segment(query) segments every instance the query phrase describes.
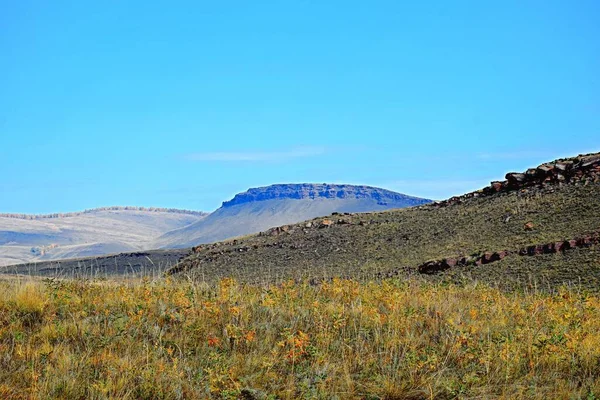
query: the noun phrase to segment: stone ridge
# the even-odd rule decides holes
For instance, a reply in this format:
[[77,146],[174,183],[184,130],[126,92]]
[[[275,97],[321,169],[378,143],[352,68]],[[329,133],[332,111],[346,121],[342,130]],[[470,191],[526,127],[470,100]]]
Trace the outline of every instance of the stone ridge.
[[277,184],[265,187],[252,188],[245,192],[237,194],[232,200],[223,202],[223,207],[229,207],[240,204],[275,199],[310,199],[323,198],[332,199],[336,198],[343,199],[373,199],[384,206],[389,203],[402,202],[407,205],[421,205],[431,202],[430,200],[409,196],[384,189],[367,186],[359,186],[343,184],[313,184],[305,183],[303,184]]
[[586,185],[594,183],[600,183],[600,153],[592,153],[570,158],[559,159],[549,163],[540,164],[537,168],[531,168],[522,173],[514,172],[507,173],[504,181],[497,181],[491,182],[491,185],[480,190],[460,196],[456,196],[440,202],[433,203],[433,207],[444,207],[462,203],[473,198],[483,197],[510,192],[525,192],[531,189],[538,189],[553,185],[561,185],[565,184],[580,185]]

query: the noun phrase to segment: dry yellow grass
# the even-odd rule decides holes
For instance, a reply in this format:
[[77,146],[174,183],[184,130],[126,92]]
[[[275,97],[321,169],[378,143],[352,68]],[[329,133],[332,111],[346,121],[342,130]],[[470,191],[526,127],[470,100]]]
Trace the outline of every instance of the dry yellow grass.
[[92,398],[163,399],[190,398],[255,399],[331,399],[536,398],[595,399],[600,393],[600,298],[567,290],[553,295],[539,293],[509,294],[484,286],[453,286],[394,281],[367,283],[339,280],[317,286],[291,283],[269,287],[242,285],[228,278],[215,285],[177,281],[107,282],[56,281],[0,282],[0,399]]

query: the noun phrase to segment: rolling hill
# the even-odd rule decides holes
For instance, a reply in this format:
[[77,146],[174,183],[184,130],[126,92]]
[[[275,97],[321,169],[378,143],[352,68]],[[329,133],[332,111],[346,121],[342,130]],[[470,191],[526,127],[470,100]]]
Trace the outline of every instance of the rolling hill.
[[129,252],[148,249],[154,239],[168,231],[192,224],[204,218],[206,214],[199,212],[169,209],[126,207],[107,207],[81,212],[45,215],[0,214],[0,266],[29,262],[91,256],[113,253]]
[[[326,279],[335,276],[372,279],[381,277],[419,275],[427,279],[477,279],[508,287],[528,285],[554,286],[573,283],[596,291],[600,285],[600,247],[597,233],[600,228],[600,153],[553,161],[520,173],[508,173],[505,181],[498,181],[478,191],[437,203],[399,210],[361,214],[347,213],[285,226],[236,240],[195,247],[194,252],[169,272],[209,280],[225,276],[233,276],[245,281],[260,282],[293,278]],[[428,270],[427,265],[443,267]]]

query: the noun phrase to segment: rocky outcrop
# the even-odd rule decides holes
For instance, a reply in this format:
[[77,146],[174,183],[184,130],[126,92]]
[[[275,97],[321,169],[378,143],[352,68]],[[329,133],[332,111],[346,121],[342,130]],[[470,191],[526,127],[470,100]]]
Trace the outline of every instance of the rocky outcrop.
[[587,185],[593,183],[600,183],[600,153],[593,153],[571,158],[555,160],[554,162],[542,164],[536,168],[531,168],[524,172],[511,172],[506,174],[504,181],[493,181],[489,186],[477,191],[460,196],[456,196],[444,201],[434,203],[433,207],[443,207],[461,203],[470,199],[489,196],[514,191],[522,191],[534,188],[541,188],[552,185],[572,184],[577,185]]
[[306,184],[278,184],[265,187],[253,188],[245,192],[236,195],[232,200],[223,202],[223,207],[230,207],[235,205],[267,200],[278,199],[315,199],[319,198],[330,199],[374,199],[380,204],[384,205],[390,203],[404,202],[408,206],[419,205],[430,203],[430,200],[405,195],[383,189],[366,186],[343,185],[331,184]]
[[560,253],[572,249],[582,247],[588,247],[596,244],[600,244],[600,231],[589,235],[585,235],[574,239],[527,246],[515,251],[505,250],[497,252],[489,252],[454,258],[447,258],[439,260],[431,260],[419,266],[418,271],[425,274],[432,274],[439,273],[454,267],[475,266],[489,264],[503,259],[510,255],[529,256],[534,256],[544,254]]

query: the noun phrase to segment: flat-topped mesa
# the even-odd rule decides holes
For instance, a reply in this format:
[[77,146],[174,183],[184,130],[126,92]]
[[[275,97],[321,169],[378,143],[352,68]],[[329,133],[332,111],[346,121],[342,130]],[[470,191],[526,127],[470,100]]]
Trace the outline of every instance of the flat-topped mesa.
[[460,203],[465,200],[470,198],[490,196],[495,194],[521,190],[529,188],[542,188],[548,185],[575,184],[581,184],[586,185],[592,183],[600,183],[600,153],[593,153],[570,158],[556,160],[552,162],[542,164],[536,168],[531,168],[522,173],[514,172],[507,173],[504,181],[495,181],[483,189],[460,196],[453,197],[447,200],[435,203],[434,206],[438,207],[442,207]]
[[232,200],[223,202],[224,208],[236,205],[259,201],[278,199],[316,199],[320,198],[329,199],[372,199],[381,204],[386,204],[401,201],[408,202],[412,205],[421,205],[429,202],[429,200],[409,196],[383,189],[366,186],[359,186],[340,184],[277,184],[265,187],[253,188],[245,192],[236,195]]

